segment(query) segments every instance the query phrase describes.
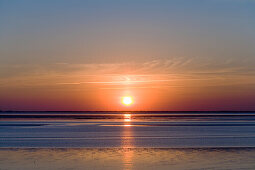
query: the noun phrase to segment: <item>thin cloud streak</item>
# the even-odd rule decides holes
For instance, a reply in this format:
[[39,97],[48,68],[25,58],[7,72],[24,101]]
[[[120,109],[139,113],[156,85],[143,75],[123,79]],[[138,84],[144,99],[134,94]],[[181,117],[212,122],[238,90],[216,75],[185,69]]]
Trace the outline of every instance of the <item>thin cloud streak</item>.
[[135,81],[130,80],[128,81],[114,81],[108,82],[110,81],[100,82],[86,82],[70,83],[56,83],[59,84],[65,84],[63,85],[70,84],[114,84],[125,85],[125,84],[127,85],[132,84],[145,83],[160,82],[165,82],[174,81],[172,80],[153,80]]
[[[158,87],[169,82],[179,82],[184,84],[188,81],[193,81],[202,82],[207,81],[211,83],[221,85],[225,83],[228,84],[247,84],[255,82],[255,69],[247,64],[248,60],[241,63],[233,60],[217,63],[212,63],[209,59],[207,62],[194,58],[190,59],[182,58],[176,58],[161,60],[154,60],[141,63],[127,63],[105,64],[76,64],[60,63],[49,65],[31,66],[25,65],[14,65],[9,67],[10,73],[9,74],[0,75],[0,86],[36,86],[65,85],[81,85],[85,84],[112,85],[152,84],[157,84]],[[6,69],[6,66],[0,66],[0,69]]]

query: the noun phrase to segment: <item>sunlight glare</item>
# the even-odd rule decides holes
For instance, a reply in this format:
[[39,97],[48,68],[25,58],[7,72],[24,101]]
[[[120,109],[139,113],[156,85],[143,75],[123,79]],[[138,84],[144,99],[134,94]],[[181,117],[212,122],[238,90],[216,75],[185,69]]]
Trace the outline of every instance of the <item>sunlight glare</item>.
[[130,122],[131,120],[131,114],[124,114],[124,121],[126,122]]
[[133,101],[132,97],[128,96],[126,96],[122,98],[122,103],[127,106],[131,105],[133,102]]

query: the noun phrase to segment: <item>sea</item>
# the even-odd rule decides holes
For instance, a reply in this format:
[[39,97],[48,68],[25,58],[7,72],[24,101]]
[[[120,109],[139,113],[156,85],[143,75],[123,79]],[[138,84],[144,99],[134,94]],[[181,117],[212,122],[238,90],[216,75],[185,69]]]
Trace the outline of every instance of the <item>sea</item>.
[[231,112],[227,111],[223,112],[145,112],[105,112],[100,111],[96,112],[0,112],[0,170],[9,169],[105,169],[113,170],[118,169],[133,170],[162,169],[255,169],[255,112]]

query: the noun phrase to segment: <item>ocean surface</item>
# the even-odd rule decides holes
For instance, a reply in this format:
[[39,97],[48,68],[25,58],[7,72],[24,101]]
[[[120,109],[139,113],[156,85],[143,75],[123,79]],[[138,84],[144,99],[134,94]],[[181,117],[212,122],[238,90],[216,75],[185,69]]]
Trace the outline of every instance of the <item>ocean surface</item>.
[[255,169],[255,112],[140,112],[0,112],[0,169],[115,169]]

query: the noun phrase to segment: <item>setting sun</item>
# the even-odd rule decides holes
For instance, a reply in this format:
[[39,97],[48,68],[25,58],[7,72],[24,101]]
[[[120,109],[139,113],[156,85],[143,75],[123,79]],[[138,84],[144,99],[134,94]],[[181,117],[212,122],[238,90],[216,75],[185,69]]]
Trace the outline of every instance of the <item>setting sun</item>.
[[122,103],[127,106],[132,104],[133,102],[133,101],[132,97],[128,96],[126,96],[122,98]]

